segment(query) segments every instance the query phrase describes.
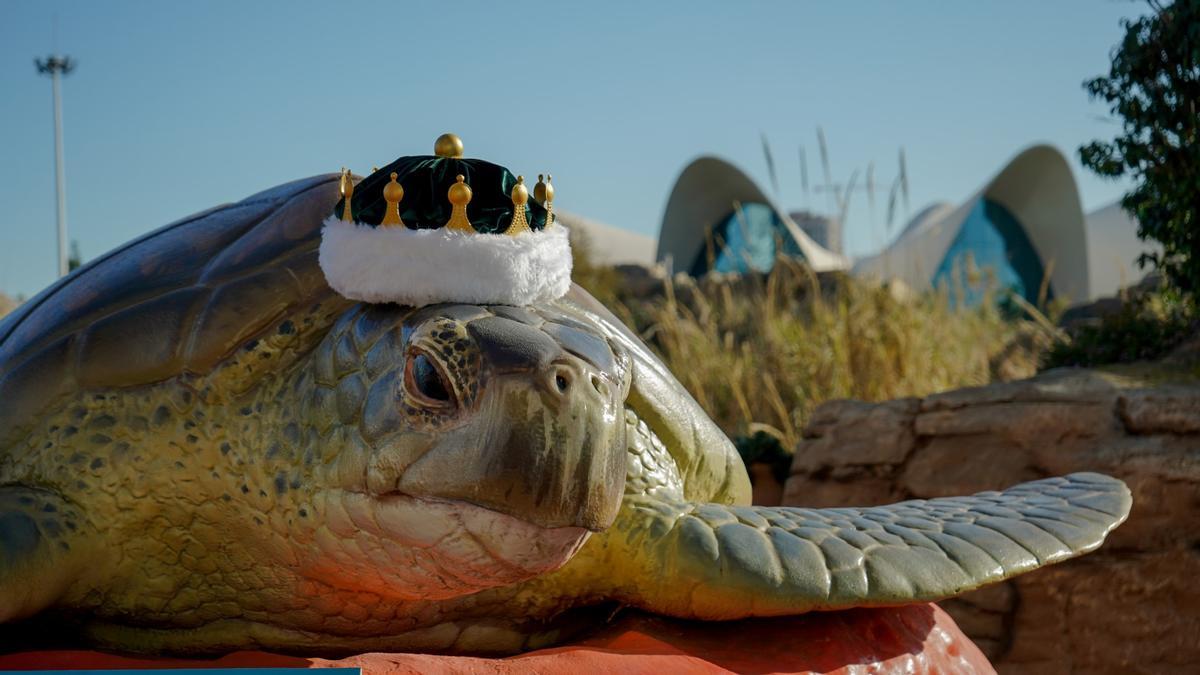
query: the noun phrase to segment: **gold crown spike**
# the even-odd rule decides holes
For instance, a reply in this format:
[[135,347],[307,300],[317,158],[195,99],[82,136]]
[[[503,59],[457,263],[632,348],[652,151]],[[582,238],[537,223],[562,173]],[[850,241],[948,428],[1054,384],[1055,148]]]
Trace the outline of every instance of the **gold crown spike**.
[[339,182],[339,190],[344,203],[341,220],[347,222],[353,222],[351,207],[351,200],[353,195],[354,187],[350,171],[343,167],[341,171],[341,176]]
[[447,229],[451,231],[474,234],[476,231],[469,221],[466,211],[467,204],[471,201],[473,194],[471,189],[464,181],[464,176],[460,174],[456,178],[456,183],[451,186],[448,191],[448,198],[452,205],[452,213],[446,225]]
[[526,217],[527,204],[529,197],[528,189],[525,187],[523,176],[518,176],[517,181],[512,190],[511,197],[514,207],[513,217],[510,225],[505,234],[513,236],[526,232],[532,232]]
[[384,187],[382,192],[387,204],[384,216],[379,226],[405,226],[400,216],[399,205],[403,198],[404,192],[403,186],[397,182],[397,173],[393,172],[390,175],[390,182]]
[[553,205],[554,195],[554,188],[552,184],[552,176],[546,173],[546,178],[543,195],[544,194],[543,206],[546,208],[546,220],[545,229],[549,229],[554,223]]

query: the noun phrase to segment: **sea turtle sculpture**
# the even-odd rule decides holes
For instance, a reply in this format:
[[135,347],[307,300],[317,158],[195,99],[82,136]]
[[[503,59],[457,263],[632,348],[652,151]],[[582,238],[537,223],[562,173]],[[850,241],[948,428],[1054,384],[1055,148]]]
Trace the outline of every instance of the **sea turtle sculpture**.
[[585,291],[529,307],[434,305],[422,308],[354,303],[330,291],[316,262],[321,223],[338,194],[336,175],[288,184],[174,223],[85,266],[21,307],[0,326],[0,623],[45,616],[74,621],[91,644],[140,652],[207,653],[256,647],[297,652],[395,650],[504,653],[552,644],[592,609],[626,605],[676,617],[715,620],[902,604],[945,598],[1093,550],[1128,513],[1130,494],[1122,482],[1093,473],[1041,480],[1000,492],[863,509],[752,508],[746,471],[726,438],[647,348]]

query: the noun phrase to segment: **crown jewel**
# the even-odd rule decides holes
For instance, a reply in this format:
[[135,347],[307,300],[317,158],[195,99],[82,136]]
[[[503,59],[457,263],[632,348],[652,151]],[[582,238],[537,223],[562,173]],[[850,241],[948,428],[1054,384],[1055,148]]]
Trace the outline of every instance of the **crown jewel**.
[[351,205],[354,187],[353,180],[350,171],[343,167],[341,170],[341,174],[339,182],[339,191],[342,197],[343,205],[341,220],[348,222],[353,222],[351,210]]
[[404,195],[404,188],[397,181],[397,173],[393,171],[390,175],[390,182],[383,189],[383,195],[387,205],[383,219],[380,224],[382,226],[403,226],[404,224],[399,211],[399,204],[402,200]]
[[456,182],[447,190],[447,198],[453,206],[450,218],[446,224],[447,230],[468,233],[476,233],[468,218],[466,209],[473,196],[472,190],[464,181],[464,176],[460,174],[456,176]]
[[541,202],[546,211],[546,228],[552,227],[554,221],[553,214],[553,209],[554,189],[551,182],[552,176],[547,173],[545,183],[541,184],[541,177],[539,174],[539,184],[542,188],[541,193],[542,197]]
[[512,236],[526,232],[531,232],[526,217],[527,204],[529,197],[528,191],[524,184],[524,180],[523,176],[518,176],[516,185],[512,189],[511,197],[514,209],[514,212],[509,229],[504,233]]

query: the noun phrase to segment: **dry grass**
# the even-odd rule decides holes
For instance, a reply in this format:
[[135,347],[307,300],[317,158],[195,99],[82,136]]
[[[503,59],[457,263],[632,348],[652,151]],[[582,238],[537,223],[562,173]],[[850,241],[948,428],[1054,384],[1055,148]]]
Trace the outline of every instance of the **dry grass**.
[[2,318],[18,306],[18,302],[3,293],[0,293],[0,318]]
[[[732,437],[765,429],[793,449],[814,407],[830,399],[849,398],[874,401],[909,396],[920,396],[941,390],[985,383],[992,379],[994,356],[1008,353],[1015,338],[1037,328],[1031,322],[1006,320],[992,301],[971,309],[955,309],[944,292],[902,297],[887,288],[839,276],[818,280],[806,266],[783,258],[768,277],[746,277],[731,283],[684,280],[667,284],[663,296],[649,299],[626,299],[616,308],[641,334],[718,424]],[[1027,357],[1029,375],[1034,371],[1036,357]]]

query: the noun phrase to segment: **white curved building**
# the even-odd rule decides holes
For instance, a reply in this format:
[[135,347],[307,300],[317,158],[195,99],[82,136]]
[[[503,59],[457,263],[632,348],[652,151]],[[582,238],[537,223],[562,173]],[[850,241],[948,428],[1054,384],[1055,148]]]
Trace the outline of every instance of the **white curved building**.
[[851,269],[855,275],[901,280],[914,289],[939,287],[944,282],[965,292],[968,304],[977,301],[986,288],[972,272],[987,270],[998,287],[1010,289],[1033,303],[1044,297],[1079,302],[1115,292],[1119,285],[1136,282],[1132,262],[1144,248],[1135,238],[1136,225],[1112,206],[1085,218],[1074,178],[1066,158],[1051,145],[1034,145],[1020,152],[960,206],[938,202],[920,211],[884,251],[851,264],[847,259],[818,245],[742,171],[717,157],[700,157],[685,168],[670,195],[655,256],[660,262],[671,258],[675,270],[699,275],[711,269],[722,271],[769,270],[778,251],[803,258],[816,270]]
[[1137,237],[1137,222],[1122,210],[1119,201],[1087,214],[1089,273],[1091,297],[1113,296],[1121,288],[1135,284],[1146,272],[1138,266],[1137,260],[1142,253],[1161,252],[1161,245],[1153,242],[1140,241]]
[[1049,145],[1035,145],[1019,153],[965,202],[953,209],[941,206],[923,211],[905,228],[901,235],[880,254],[856,262],[854,274],[887,279],[898,279],[917,289],[955,282],[954,275],[969,268],[990,269],[1001,287],[1011,288],[1033,303],[1037,301],[1044,285],[1047,297],[1064,297],[1074,302],[1091,298],[1086,225],[1073,175],[1064,156]]
[[632,264],[650,266],[655,262],[655,242],[652,237],[605,224],[579,215],[555,208],[555,220],[566,226],[572,233],[581,232],[587,237],[588,249],[593,263],[607,265],[619,265]]
[[805,260],[817,271],[848,269],[849,260],[819,245],[782,209],[743,172],[728,162],[712,156],[706,156],[695,160],[685,168],[674,186],[665,211],[657,247],[656,259],[661,262],[669,260],[674,270],[698,275],[712,268],[723,272],[766,271],[772,267],[778,249]]

